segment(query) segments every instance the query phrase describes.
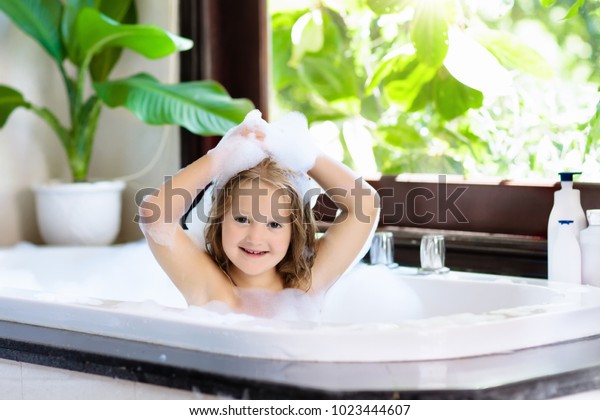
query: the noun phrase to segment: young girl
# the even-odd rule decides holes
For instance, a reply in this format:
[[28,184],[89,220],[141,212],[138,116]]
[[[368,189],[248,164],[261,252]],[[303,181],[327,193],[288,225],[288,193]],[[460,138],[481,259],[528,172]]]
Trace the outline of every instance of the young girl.
[[[250,113],[240,125],[230,130],[213,150],[179,172],[162,186],[156,195],[147,196],[140,207],[141,225],[154,256],[190,305],[202,305],[214,300],[224,302],[234,309],[243,308],[243,290],[258,289],[273,291],[294,288],[314,294],[327,290],[357,258],[376,226],[379,214],[379,196],[370,186],[344,165],[321,153],[310,138],[305,116],[293,112],[272,125],[262,120],[260,112],[256,110]],[[200,246],[188,236],[179,223],[197,193],[213,181],[213,194],[209,218],[205,231],[206,247]],[[308,176],[315,180],[340,209],[334,222],[317,241],[307,185]]]

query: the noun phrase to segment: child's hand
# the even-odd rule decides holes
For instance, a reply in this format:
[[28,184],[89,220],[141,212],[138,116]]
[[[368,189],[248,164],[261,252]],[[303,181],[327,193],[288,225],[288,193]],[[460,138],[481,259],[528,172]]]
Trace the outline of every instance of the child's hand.
[[297,112],[293,112],[285,115],[280,119],[270,125],[269,130],[265,139],[265,145],[270,155],[282,166],[300,172],[308,172],[314,165],[317,157],[321,152],[315,143],[309,132],[306,117],[302,114]]
[[268,123],[261,118],[261,112],[257,110],[252,110],[245,118],[241,124],[229,130],[223,137],[216,147],[208,152],[213,160],[215,179],[215,185],[219,187],[223,186],[231,177],[240,172],[255,166],[268,156],[265,150],[265,140],[269,127]]

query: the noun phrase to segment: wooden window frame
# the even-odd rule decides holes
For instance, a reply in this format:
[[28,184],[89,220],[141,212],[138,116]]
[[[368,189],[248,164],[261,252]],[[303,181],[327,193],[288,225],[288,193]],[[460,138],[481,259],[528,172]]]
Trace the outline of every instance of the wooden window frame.
[[[492,183],[455,180],[451,176],[436,179],[432,182],[383,175],[379,180],[368,180],[382,195],[382,213],[379,228],[392,231],[395,237],[396,261],[402,264],[417,266],[419,262],[419,240],[424,233],[439,232],[446,236],[446,264],[453,269],[545,278],[547,274],[546,251],[546,225],[558,184],[527,184],[507,181]],[[180,5],[180,26],[182,35],[194,40],[196,48],[181,54],[181,81],[212,79],[221,82],[232,96],[249,98],[268,117],[269,75],[269,25],[267,11],[267,0],[181,0]],[[200,138],[182,128],[181,133],[181,161],[184,166],[194,161],[216,145],[218,138]],[[580,189],[583,209],[600,208],[600,184],[576,183],[574,187]],[[331,221],[334,212],[331,203],[325,199],[320,201],[316,210],[324,222]],[[453,209],[452,204],[460,210],[461,216]]]

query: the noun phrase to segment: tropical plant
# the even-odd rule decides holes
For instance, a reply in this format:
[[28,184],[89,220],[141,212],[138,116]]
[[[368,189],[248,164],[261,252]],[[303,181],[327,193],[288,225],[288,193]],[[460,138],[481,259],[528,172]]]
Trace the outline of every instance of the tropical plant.
[[174,84],[162,84],[151,75],[142,73],[116,80],[109,80],[110,73],[119,60],[123,49],[131,50],[149,59],[157,59],[192,48],[192,41],[175,35],[157,26],[137,24],[136,0],[0,0],[0,10],[10,18],[14,24],[40,44],[57,66],[63,81],[68,100],[70,124],[61,123],[55,111],[31,103],[18,91],[8,86],[0,85],[0,128],[4,126],[12,112],[19,107],[28,109],[46,121],[59,138],[66,153],[73,180],[77,182],[86,181],[98,119],[103,106],[126,108],[147,124],[178,124],[199,135],[222,134],[230,127],[240,122],[253,105],[248,100],[231,98],[222,86],[213,81],[199,81]]
[[[595,85],[587,82],[600,76],[595,63],[582,60],[563,46],[569,43],[590,44],[595,60],[600,56],[594,53],[600,40],[593,30],[597,27],[598,0],[565,0],[559,5],[553,0],[410,0],[355,0],[349,1],[320,0],[305,2],[303,7],[284,7],[282,2],[272,2],[273,54],[273,86],[277,106],[284,110],[301,107],[317,130],[323,128],[324,137],[339,137],[346,161],[359,169],[394,174],[405,172],[430,172],[472,175],[524,176],[554,172],[554,165],[562,165],[573,155],[577,161],[587,150],[590,164],[600,153],[597,139],[586,138],[586,132],[595,132],[588,125],[598,99]],[[560,50],[560,69],[553,65],[515,30],[520,22],[543,32],[546,40]],[[570,65],[579,66],[578,74],[590,73],[585,83],[574,83]],[[550,19],[548,6],[556,7],[558,17]],[[583,23],[571,18],[579,13],[589,20]],[[372,149],[371,162],[364,158]],[[549,104],[548,96],[559,99]]]

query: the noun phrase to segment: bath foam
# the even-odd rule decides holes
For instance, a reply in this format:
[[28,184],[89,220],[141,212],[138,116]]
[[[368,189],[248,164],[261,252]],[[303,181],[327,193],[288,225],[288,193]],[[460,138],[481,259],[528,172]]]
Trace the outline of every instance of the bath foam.
[[[150,239],[159,245],[169,248],[173,247],[176,229],[179,223],[173,222],[154,221],[150,223],[140,223],[139,225],[141,230],[145,237]],[[148,209],[156,206],[149,203],[152,195],[146,195],[143,199],[139,209],[141,218],[141,220],[149,216],[142,214]]]
[[294,289],[287,289],[278,292],[268,291],[257,289],[237,289],[242,302],[240,312],[256,317],[283,321],[300,322],[311,322],[318,323],[320,320],[320,310],[321,298],[312,296],[300,290]]
[[[560,284],[551,286],[544,281],[483,274],[454,272],[444,275],[418,276],[415,268],[399,267],[390,271],[399,285],[391,284],[391,277],[378,283],[378,278],[387,268],[360,265],[331,288],[322,303],[315,301],[320,312],[303,304],[304,295],[290,291],[265,297],[281,300],[274,305],[287,305],[261,316],[275,316],[270,318],[232,312],[223,303],[213,302],[201,307],[188,305],[154,260],[146,244],[141,242],[107,247],[40,247],[27,244],[0,250],[0,269],[34,280],[36,290],[14,289],[14,281],[0,276],[0,319],[189,349],[245,357],[288,360],[369,362],[388,361],[436,360],[504,352],[588,337],[600,333],[600,288]],[[336,298],[349,317],[356,308],[371,317],[369,311],[380,310],[368,301],[392,306],[401,303],[401,313],[392,307],[381,313],[390,319],[360,318],[357,322],[328,318],[328,312],[336,307],[334,297],[346,287],[352,289],[354,280],[364,297],[358,304]],[[370,296],[366,294],[371,284],[383,286],[388,297],[378,290]],[[284,303],[287,299],[299,299],[298,309]],[[422,308],[423,318],[408,319]],[[421,304],[409,298],[409,289],[415,293]],[[404,317],[404,321],[392,321],[393,317]],[[400,300],[386,299],[393,295]]]
[[292,112],[284,115],[279,119],[271,124],[266,141],[266,145],[269,152],[281,166],[300,172],[306,172],[314,166],[317,156],[322,153],[317,146],[309,131],[306,117],[302,114],[298,112]]
[[235,175],[256,165],[268,156],[263,143],[263,139],[258,138],[256,134],[260,134],[264,138],[269,130],[268,123],[261,118],[261,112],[256,109],[247,114],[243,122],[238,126],[232,128],[226,133],[216,147],[208,152],[213,157],[216,167],[217,175],[213,182],[216,188],[222,188],[228,180]]

